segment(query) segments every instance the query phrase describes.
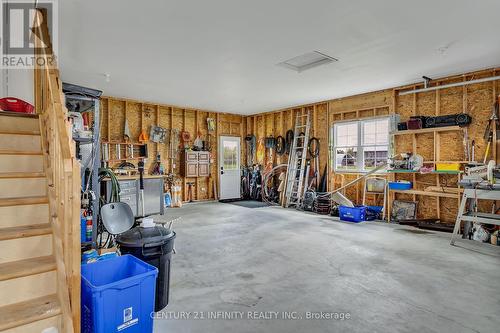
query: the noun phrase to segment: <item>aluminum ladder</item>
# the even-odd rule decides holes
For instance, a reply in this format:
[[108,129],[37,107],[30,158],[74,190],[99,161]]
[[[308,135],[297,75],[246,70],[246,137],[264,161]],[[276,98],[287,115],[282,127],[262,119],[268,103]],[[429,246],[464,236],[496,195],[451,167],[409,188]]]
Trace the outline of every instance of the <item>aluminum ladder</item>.
[[285,208],[292,207],[301,208],[303,196],[304,182],[304,178],[306,167],[306,161],[310,129],[310,113],[308,112],[305,114],[297,114],[295,122],[293,143],[289,153],[289,157],[287,173],[286,195]]

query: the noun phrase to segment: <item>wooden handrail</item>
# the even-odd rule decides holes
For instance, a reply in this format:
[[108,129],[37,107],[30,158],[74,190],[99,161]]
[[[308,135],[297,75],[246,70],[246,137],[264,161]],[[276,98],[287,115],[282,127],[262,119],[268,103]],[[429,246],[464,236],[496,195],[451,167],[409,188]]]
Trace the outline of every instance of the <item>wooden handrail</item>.
[[[35,40],[37,64],[43,64],[35,69],[35,108],[39,116],[40,122],[42,147],[44,155],[44,164],[47,177],[50,221],[53,233],[53,254],[56,261],[57,271],[57,292],[62,312],[62,332],[69,333],[80,333],[80,327],[80,191],[81,187],[80,166],[75,154],[75,147],[72,137],[71,126],[68,119],[68,112],[65,106],[62,84],[60,79],[51,45],[48,27],[44,18],[46,14],[43,10],[37,10],[35,17],[33,32],[36,36]],[[48,45],[46,49],[41,49],[39,45]]]

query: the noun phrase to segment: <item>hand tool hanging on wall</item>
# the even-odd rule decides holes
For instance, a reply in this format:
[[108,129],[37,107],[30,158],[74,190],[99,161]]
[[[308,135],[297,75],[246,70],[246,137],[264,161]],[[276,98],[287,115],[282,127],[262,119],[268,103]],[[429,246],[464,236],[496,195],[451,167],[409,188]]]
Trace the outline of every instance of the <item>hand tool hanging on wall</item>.
[[484,139],[487,140],[487,145],[483,161],[484,165],[488,159],[490,152],[493,140],[495,134],[497,140],[500,139],[500,132],[499,109],[499,103],[500,102],[496,101],[493,106],[491,115],[488,122],[484,135]]
[[321,180],[318,186],[318,192],[326,192],[327,188],[327,166],[325,165],[323,174],[321,178]]
[[275,148],[276,142],[275,138],[271,136],[265,138],[265,147],[269,149],[269,159],[267,164],[266,165],[266,170],[268,169],[272,169],[273,163],[273,149]]
[[471,161],[473,162],[477,161],[475,159],[475,140],[472,140],[471,143]]
[[152,142],[159,143],[164,143],[165,139],[167,135],[167,130],[164,128],[158,126],[152,125],[150,129],[150,137]]
[[256,138],[254,134],[250,135],[247,135],[245,138],[246,145],[247,159],[247,166],[251,166],[255,163],[254,158],[255,160],[256,141]]
[[314,176],[316,187],[317,188],[319,187],[320,181],[320,167],[319,160],[320,146],[320,142],[318,138],[314,137],[312,138],[311,138],[309,142],[308,149],[310,155],[314,160]]
[[124,130],[124,136],[123,138],[125,142],[127,142],[131,139],[131,135],[129,126],[128,121],[129,120],[125,119]]
[[483,161],[483,164],[486,164],[487,161],[489,156],[492,143],[493,139],[493,133],[491,130],[490,132],[487,139],[487,145]]
[[138,141],[142,143],[147,143],[147,142],[149,139],[147,134],[145,130],[142,130],[138,138]]
[[464,154],[466,161],[471,161],[471,154],[469,141],[468,134],[468,128],[465,128],[464,130],[463,143],[464,150]]
[[182,131],[181,133],[181,137],[184,149],[189,148],[189,143],[191,139],[191,136],[189,132],[187,131]]
[[285,137],[285,144],[286,142],[285,149],[285,150],[288,155],[292,146],[294,135],[293,129],[292,131],[291,129],[287,131]]
[[145,211],[144,192],[144,162],[141,158],[138,163],[139,179],[139,190],[140,188],[139,197],[140,202],[139,206],[141,209],[141,213],[139,216],[145,217]]
[[213,118],[207,118],[207,126],[208,132],[214,132],[216,129],[216,120]]
[[160,175],[164,174],[163,165],[162,167],[161,160],[161,155],[157,153],[156,160],[152,165],[150,170],[150,174],[153,175]]
[[203,140],[201,138],[202,135],[200,131],[199,133],[198,131],[197,136],[193,143],[193,150],[202,151],[203,149]]
[[484,136],[485,141],[493,131],[497,131],[496,132],[497,139],[500,139],[500,130],[499,109],[499,103],[500,102],[496,101],[493,106],[492,109],[492,113],[489,119],[484,135]]
[[264,139],[262,138],[260,139],[259,139],[256,152],[257,164],[261,164],[261,166],[264,162],[265,152]]
[[170,171],[171,173],[175,173],[176,166],[176,162],[179,144],[179,130],[177,129],[171,129],[170,134],[170,152],[169,156],[170,160]]

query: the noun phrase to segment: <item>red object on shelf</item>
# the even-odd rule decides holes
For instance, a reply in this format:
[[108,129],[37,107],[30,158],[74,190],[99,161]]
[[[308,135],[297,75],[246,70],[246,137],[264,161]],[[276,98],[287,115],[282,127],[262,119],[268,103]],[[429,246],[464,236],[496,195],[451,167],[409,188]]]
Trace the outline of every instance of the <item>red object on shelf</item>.
[[6,97],[0,99],[0,109],[4,111],[8,111],[21,113],[34,114],[35,108],[34,110],[34,106],[29,103],[17,98],[13,97]]

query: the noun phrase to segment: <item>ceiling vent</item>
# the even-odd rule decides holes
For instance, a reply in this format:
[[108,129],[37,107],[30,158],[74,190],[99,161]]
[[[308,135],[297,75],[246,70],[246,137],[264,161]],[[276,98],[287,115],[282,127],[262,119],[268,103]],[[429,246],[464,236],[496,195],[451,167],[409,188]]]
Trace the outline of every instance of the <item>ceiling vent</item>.
[[339,60],[329,56],[317,51],[313,51],[292,58],[278,64],[280,66],[294,70],[300,73],[306,70],[325,64],[338,61]]

